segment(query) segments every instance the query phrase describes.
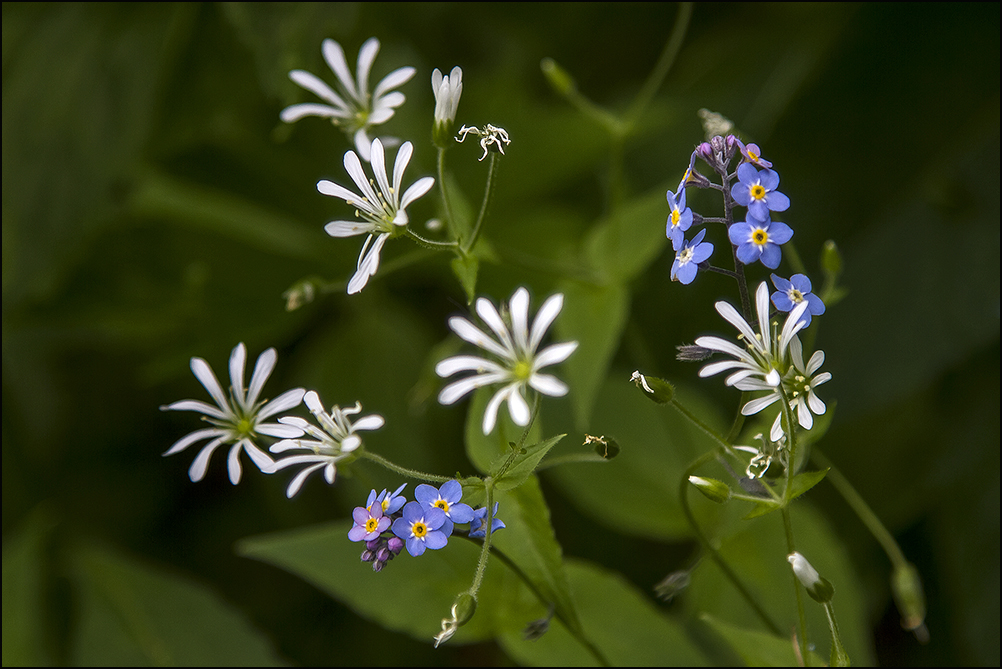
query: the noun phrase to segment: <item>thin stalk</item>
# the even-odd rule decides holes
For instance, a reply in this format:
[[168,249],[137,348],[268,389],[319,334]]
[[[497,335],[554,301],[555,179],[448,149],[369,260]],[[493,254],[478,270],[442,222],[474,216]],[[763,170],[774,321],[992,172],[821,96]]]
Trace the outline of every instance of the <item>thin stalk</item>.
[[470,237],[466,242],[460,245],[460,250],[465,256],[469,253],[475,244],[480,234],[483,222],[486,216],[488,208],[495,186],[495,179],[499,163],[498,158],[498,153],[490,153],[490,159],[488,175],[484,195],[479,213]]
[[694,425],[714,440],[732,456],[736,456],[734,449],[723,437],[696,417],[693,413],[684,407],[674,396],[671,400],[672,406]]
[[443,242],[428,239],[418,234],[409,227],[405,230],[405,235],[420,245],[430,250],[440,251],[443,250],[457,250],[460,246],[457,241]]
[[[805,666],[809,666],[809,658],[806,647],[806,618],[803,600],[803,595],[801,591],[801,583],[792,569],[790,570],[794,586],[798,612],[798,634],[797,632],[799,650]],[[793,536],[792,523],[788,505],[781,510],[787,543],[788,554],[792,553],[796,550]]]
[[692,13],[692,2],[684,2],[680,4],[674,26],[657,63],[623,119],[631,126],[650,103],[663,83],[683,43]]
[[[791,554],[796,551],[789,507],[793,488],[792,484],[796,459],[796,428],[787,396],[781,383],[779,389],[781,397],[781,407],[787,435],[787,447],[789,451],[786,474],[787,478],[783,499],[785,504],[781,512],[783,516],[784,527],[787,543],[787,555]],[[805,666],[810,662],[806,650],[806,639],[807,627],[800,582],[795,573],[791,569],[798,610],[798,643]]]
[[361,452],[361,457],[372,461],[396,473],[409,478],[431,482],[442,483],[452,480],[452,477],[447,477],[428,473],[399,466],[383,457],[369,451],[365,450]]
[[446,226],[450,235],[454,240],[458,237],[455,225],[456,225],[450,199],[446,188],[444,163],[446,150],[443,148],[438,148],[437,167],[438,183],[441,194],[446,217]]

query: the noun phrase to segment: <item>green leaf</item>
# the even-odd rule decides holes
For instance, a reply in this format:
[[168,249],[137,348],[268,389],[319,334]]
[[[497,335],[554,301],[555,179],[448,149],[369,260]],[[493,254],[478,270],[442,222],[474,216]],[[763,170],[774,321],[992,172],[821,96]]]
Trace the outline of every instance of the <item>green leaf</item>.
[[450,264],[453,271],[464,291],[466,295],[468,305],[472,303],[476,295],[476,283],[479,266],[479,259],[471,254],[463,257],[458,257],[453,258]]
[[[525,428],[515,425],[508,416],[506,407],[502,406],[498,412],[496,424],[491,434],[485,436],[482,430],[483,418],[487,404],[497,390],[484,386],[475,392],[469,406],[465,432],[467,456],[480,472],[486,474],[492,471],[492,466],[500,456],[507,457],[510,452],[510,443],[520,443]],[[533,443],[541,441],[540,421],[536,419],[530,427],[526,442]]]
[[617,283],[624,284],[635,277],[660,255],[667,242],[664,230],[664,220],[668,212],[665,200],[665,191],[657,190],[627,202],[609,217],[594,227],[585,242],[587,256],[593,267],[606,273]]
[[109,549],[86,545],[73,551],[74,579],[78,587],[79,598],[77,610],[79,626],[76,630],[71,664],[91,666],[128,666],[165,665],[209,666],[221,665],[255,666],[283,664],[263,635],[252,628],[238,611],[202,586],[175,575],[166,573]]
[[[496,488],[503,491],[510,490],[519,486],[534,472],[536,467],[549,450],[567,435],[561,434],[542,442],[520,449],[509,467],[502,476],[496,479]],[[492,476],[497,476],[496,470],[492,468]]]
[[[793,644],[792,638],[782,638],[762,631],[749,629],[727,623],[709,614],[703,614],[699,618],[711,627],[749,667],[773,667],[800,666]],[[810,652],[810,666],[824,666],[824,662],[815,652]]]
[[805,472],[795,475],[791,483],[791,490],[789,494],[789,499],[791,500],[801,496],[824,479],[830,469],[827,468],[823,470],[810,472]]
[[617,349],[629,308],[629,292],[619,285],[592,286],[577,282],[566,281],[559,286],[564,295],[563,309],[555,324],[558,340],[575,340],[580,345],[563,365],[571,388],[571,400],[575,409],[576,427],[580,430],[584,430],[613,355]]
[[[675,617],[667,615],[622,575],[591,563],[579,560],[567,560],[567,573],[581,616],[582,636],[590,641],[613,666],[706,666],[708,661]],[[596,658],[556,619],[550,622],[549,630],[537,640],[527,641],[518,633],[506,633],[499,640],[506,653],[520,664],[538,666],[597,666]]]
[[43,550],[53,527],[52,515],[43,509],[37,509],[29,517],[23,527],[4,540],[2,574],[2,610],[3,614],[2,629],[3,633],[2,666],[45,666],[53,664],[52,649],[47,642],[46,632],[47,626],[44,617],[44,579],[43,566],[46,562]]

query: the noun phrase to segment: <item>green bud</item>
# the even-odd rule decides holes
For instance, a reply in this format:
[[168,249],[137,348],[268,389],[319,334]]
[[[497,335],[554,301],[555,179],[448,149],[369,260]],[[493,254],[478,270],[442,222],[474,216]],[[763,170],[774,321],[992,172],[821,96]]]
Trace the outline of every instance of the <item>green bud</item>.
[[637,387],[641,389],[648,398],[659,404],[666,404],[672,401],[675,392],[672,384],[660,378],[642,375],[638,370],[632,373],[631,379]]
[[468,593],[462,593],[455,599],[453,607],[453,614],[458,626],[466,624],[472,618],[475,613],[477,605],[477,601],[475,597]]
[[547,57],[542,59],[540,65],[542,72],[556,92],[562,95],[566,95],[576,88],[576,84],[570,74],[554,61],[552,58]]
[[731,498],[731,491],[728,485],[721,481],[715,479],[696,476],[690,476],[688,480],[693,485],[705,496],[712,501],[718,503],[725,503]]
[[821,264],[824,272],[833,279],[837,278],[841,274],[843,266],[842,257],[833,240],[827,240],[823,246],[821,256]]
[[892,590],[896,604],[902,616],[902,627],[914,633],[921,640],[929,636],[924,624],[926,610],[926,604],[920,576],[914,565],[908,563],[903,567],[896,568],[892,573],[891,584]]

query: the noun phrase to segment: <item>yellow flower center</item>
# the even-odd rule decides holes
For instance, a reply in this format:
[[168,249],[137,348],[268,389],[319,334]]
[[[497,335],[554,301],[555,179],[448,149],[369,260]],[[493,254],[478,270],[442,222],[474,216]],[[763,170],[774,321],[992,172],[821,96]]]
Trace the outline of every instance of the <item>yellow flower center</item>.
[[417,521],[412,524],[411,528],[411,532],[414,537],[419,538],[424,538],[428,532],[428,528],[426,524],[422,521]]
[[519,361],[512,370],[515,377],[520,380],[524,381],[528,379],[531,375],[532,370],[530,365],[524,361]]
[[758,245],[765,245],[768,241],[768,234],[766,230],[762,229],[756,229],[752,235],[752,242]]
[[671,219],[673,228],[679,224],[680,216],[678,209],[673,209],[671,213]]
[[754,184],[750,189],[750,194],[754,199],[759,200],[763,199],[766,195],[766,189],[760,184]]
[[374,532],[378,527],[378,519],[371,517],[366,521],[365,528],[367,533]]
[[803,294],[799,290],[795,289],[791,289],[788,294],[789,297],[794,304],[798,304],[804,300]]
[[433,505],[448,514],[449,510],[449,503],[443,499],[438,499]]

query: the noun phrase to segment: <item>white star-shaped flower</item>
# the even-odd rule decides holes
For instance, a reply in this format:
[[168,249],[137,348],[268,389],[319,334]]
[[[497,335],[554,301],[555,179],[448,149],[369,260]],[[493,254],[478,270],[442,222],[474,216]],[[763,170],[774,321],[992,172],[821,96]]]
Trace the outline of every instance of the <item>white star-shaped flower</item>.
[[344,409],[334,404],[329,414],[325,411],[317,393],[309,390],[303,400],[320,425],[321,429],[298,417],[283,417],[280,422],[314,438],[312,439],[287,439],[270,446],[271,453],[281,453],[297,449],[312,451],[306,454],[292,455],[274,462],[273,472],[295,465],[304,464],[308,465],[293,478],[287,489],[287,497],[291,498],[300,490],[307,477],[313,472],[322,469],[328,483],[333,485],[336,475],[336,464],[361,446],[363,440],[355,431],[379,429],[385,422],[381,416],[373,414],[365,416],[353,421],[348,417],[361,412],[361,404],[357,402],[354,407]]
[[435,180],[431,177],[424,177],[412,184],[400,197],[403,175],[414,149],[410,142],[405,142],[399,149],[395,159],[392,186],[387,176],[383,146],[379,139],[373,139],[371,145],[371,165],[375,180],[375,186],[367,177],[355,152],[349,150],[344,157],[344,167],[362,194],[357,194],[331,181],[323,180],[317,184],[318,191],[326,195],[340,198],[356,208],[356,215],[364,219],[360,221],[331,221],[325,227],[325,232],[334,237],[345,237],[368,234],[359,256],[356,272],[348,283],[347,292],[351,295],[362,290],[370,277],[374,275],[378,268],[380,252],[386,240],[401,233],[409,221],[406,211],[406,207],[433,187]]
[[523,395],[526,385],[545,395],[560,397],[568,392],[568,386],[552,375],[540,373],[541,368],[566,360],[578,346],[577,342],[556,343],[536,353],[544,335],[562,308],[563,295],[558,293],[548,298],[539,310],[530,330],[528,323],[529,292],[522,286],[514,292],[509,304],[510,326],[489,300],[480,297],[476,302],[476,312],[496,336],[497,341],[464,318],[456,316],[449,319],[449,325],[461,338],[482,348],[496,356],[498,361],[470,355],[454,356],[436,364],[436,373],[443,378],[462,371],[472,371],[476,374],[451,383],[440,392],[438,399],[441,404],[450,405],[477,388],[498,383],[504,384],[488,402],[483,421],[483,434],[489,434],[493,430],[501,403],[507,401],[509,414],[514,422],[522,427],[530,421],[530,409]]
[[188,473],[193,482],[200,481],[205,475],[210,457],[221,444],[232,444],[228,457],[228,472],[231,483],[238,484],[242,470],[239,455],[242,449],[262,471],[270,472],[274,461],[254,443],[262,435],[283,439],[300,436],[303,432],[294,426],[263,422],[266,418],[295,407],[302,400],[305,390],[301,388],[290,390],[271,401],[258,401],[263,386],[273,369],[277,358],[275,348],[269,348],[259,356],[248,389],[244,385],[246,350],[242,342],[233,349],[229,362],[231,383],[229,397],[223,390],[211,368],[205,360],[195,357],[191,359],[191,370],[216,402],[217,407],[198,400],[182,400],[160,408],[164,410],[188,410],[205,414],[203,420],[215,426],[193,432],[178,440],[164,455],[172,455],[203,439],[212,439],[197,455]]
[[359,154],[368,162],[371,142],[367,132],[370,127],[384,123],[394,115],[395,109],[405,102],[405,94],[393,90],[411,79],[416,71],[413,67],[403,67],[393,71],[381,80],[370,96],[368,85],[369,74],[380,46],[379,40],[374,37],[364,43],[359,52],[356,74],[358,80],[353,80],[341,45],[334,40],[325,39],[322,44],[322,53],[328,65],[336,76],[340,95],[317,76],[302,70],[292,70],[289,75],[294,82],[331,104],[306,103],[292,105],[281,111],[281,119],[286,122],[294,122],[306,116],[317,116],[330,118],[335,125],[342,126],[347,134],[352,137]]

